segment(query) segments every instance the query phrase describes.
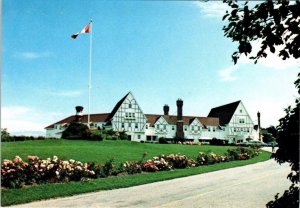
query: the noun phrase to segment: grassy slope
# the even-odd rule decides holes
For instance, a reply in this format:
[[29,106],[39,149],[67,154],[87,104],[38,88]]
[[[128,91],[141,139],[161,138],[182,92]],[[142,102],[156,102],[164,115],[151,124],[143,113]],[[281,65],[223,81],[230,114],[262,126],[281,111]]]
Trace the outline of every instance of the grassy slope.
[[201,146],[178,145],[174,144],[165,145],[159,144],[144,144],[135,142],[121,141],[105,141],[101,142],[93,141],[79,141],[57,140],[43,140],[39,141],[9,142],[3,142],[1,155],[3,159],[11,159],[17,155],[26,160],[27,155],[36,155],[43,159],[55,155],[62,159],[74,159],[83,162],[94,162],[101,164],[114,157],[115,162],[122,162],[142,159],[141,158],[144,152],[148,153],[147,159],[162,154],[166,154],[179,153],[187,155],[189,157],[195,158],[199,151],[212,151],[219,154],[225,153],[227,149],[233,147],[226,147],[205,145]]
[[[2,143],[2,158],[10,158],[17,153],[21,156],[31,154],[35,154],[43,157],[47,157],[59,152],[58,156],[63,157],[70,158],[69,156],[75,154],[72,158],[84,161],[91,161],[90,158],[94,158],[94,161],[102,162],[107,160],[107,154],[115,157],[120,155],[120,161],[139,159],[142,153],[146,151],[150,152],[151,156],[158,155],[162,153],[166,154],[179,152],[190,156],[194,156],[200,151],[206,151],[211,150],[218,153],[225,152],[228,147],[206,146],[201,146],[161,145],[143,144],[115,141],[108,141],[101,143],[97,143],[81,141],[77,141],[73,144],[68,141],[47,141],[31,142],[27,142],[9,143]],[[29,202],[32,201],[72,195],[100,190],[104,190],[127,187],[137,185],[192,175],[240,166],[254,163],[264,161],[270,158],[270,153],[263,152],[258,157],[243,161],[235,161],[224,163],[187,169],[180,169],[172,171],[167,171],[154,173],[105,178],[101,178],[84,182],[73,182],[61,184],[46,184],[20,189],[2,190],[1,204],[4,206]],[[98,149],[97,161],[92,153]],[[81,151],[76,150],[77,154],[72,152],[79,146]],[[82,149],[90,148],[89,151],[82,151]],[[99,158],[105,154],[105,158]],[[63,148],[64,145],[71,146]],[[122,154],[121,150],[127,153]],[[46,143],[49,146],[45,147]],[[40,149],[37,151],[37,146]]]

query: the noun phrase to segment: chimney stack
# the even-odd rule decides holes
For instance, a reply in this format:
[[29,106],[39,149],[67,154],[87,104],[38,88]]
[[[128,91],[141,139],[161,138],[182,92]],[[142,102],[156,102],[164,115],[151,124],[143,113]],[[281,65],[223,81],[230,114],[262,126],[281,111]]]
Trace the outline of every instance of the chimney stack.
[[164,105],[163,109],[164,113],[164,115],[169,115],[169,106],[168,105]]
[[180,99],[178,99],[176,103],[177,105],[177,123],[176,121],[177,129],[176,136],[179,141],[184,141],[183,123],[182,113],[183,101]]
[[75,120],[73,121],[77,122],[81,122],[83,115],[82,110],[83,112],[83,107],[81,106],[77,106],[75,107],[76,111]]

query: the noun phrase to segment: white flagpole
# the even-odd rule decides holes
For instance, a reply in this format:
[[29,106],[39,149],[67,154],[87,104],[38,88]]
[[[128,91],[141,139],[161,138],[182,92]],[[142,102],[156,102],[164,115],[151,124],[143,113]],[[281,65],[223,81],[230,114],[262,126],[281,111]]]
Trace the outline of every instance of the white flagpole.
[[88,89],[89,93],[88,98],[88,126],[90,129],[90,110],[91,106],[89,105],[91,105],[90,100],[91,102],[91,88],[92,88],[91,84],[91,80],[92,66],[92,19],[90,22],[90,52],[89,69],[89,78]]

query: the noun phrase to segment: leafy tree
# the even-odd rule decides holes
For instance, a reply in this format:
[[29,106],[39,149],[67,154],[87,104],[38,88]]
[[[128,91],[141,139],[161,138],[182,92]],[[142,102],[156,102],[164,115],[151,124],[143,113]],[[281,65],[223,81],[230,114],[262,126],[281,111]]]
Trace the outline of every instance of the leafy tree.
[[8,141],[10,139],[10,135],[6,128],[4,128],[2,129],[1,127],[1,141]]
[[[299,203],[299,186],[295,185],[299,183],[299,140],[300,136],[299,129],[299,122],[300,98],[297,98],[295,102],[296,104],[294,108],[290,106],[286,109],[285,108],[286,116],[280,119],[280,125],[277,127],[278,131],[278,138],[277,140],[279,148],[273,155],[276,161],[279,163],[289,162],[291,167],[292,172],[288,176],[292,183],[289,189],[280,197],[278,197],[278,193],[275,197],[275,200],[268,203],[267,207],[273,208],[288,207],[298,207]],[[300,72],[298,78],[295,84],[298,89],[300,95]]]
[[[300,58],[300,0],[293,1],[283,0],[279,0],[275,2],[271,0],[267,0],[258,4],[253,8],[249,8],[247,0],[243,5],[239,5],[235,0],[222,0],[231,7],[231,11],[227,11],[222,20],[228,21],[227,25],[223,27],[224,35],[229,38],[234,42],[238,42],[238,48],[232,55],[233,62],[236,64],[241,54],[248,56],[252,51],[252,46],[254,41],[258,41],[260,45],[259,51],[254,55],[249,58],[254,60],[254,64],[261,58],[267,57],[267,52],[275,53],[284,60],[292,57],[296,59]],[[299,185],[298,187],[299,179],[299,120],[300,98],[297,98],[293,109],[290,105],[285,111],[287,116],[280,119],[280,124],[277,128],[278,132],[278,136],[277,141],[280,148],[272,155],[278,163],[290,162],[292,172],[288,176],[292,183],[291,187],[280,197],[275,196],[275,200],[268,203],[267,207],[273,208],[278,207],[298,207],[299,203]],[[297,89],[300,95],[300,72],[295,83]]]
[[269,132],[267,133],[273,134],[271,135],[277,139],[278,137],[278,131],[275,126],[271,126],[265,129]]
[[263,138],[263,142],[267,143],[274,142],[275,141],[275,137],[273,137],[271,133],[265,132],[267,133],[262,133]]
[[228,4],[232,10],[227,12],[222,19],[228,21],[227,25],[223,27],[225,36],[239,43],[238,48],[239,49],[232,54],[232,59],[236,64],[241,54],[248,55],[252,52],[252,45],[253,41],[260,41],[260,50],[253,56],[249,59],[254,59],[256,64],[259,58],[267,57],[267,49],[273,53],[277,52],[280,57],[284,60],[291,57],[298,58],[300,57],[300,4],[299,0],[293,1],[283,0],[279,0],[275,2],[271,0],[264,1],[263,3],[258,3],[254,8],[250,9],[247,1],[241,6],[238,5],[237,1],[231,0],[223,0],[223,2]]

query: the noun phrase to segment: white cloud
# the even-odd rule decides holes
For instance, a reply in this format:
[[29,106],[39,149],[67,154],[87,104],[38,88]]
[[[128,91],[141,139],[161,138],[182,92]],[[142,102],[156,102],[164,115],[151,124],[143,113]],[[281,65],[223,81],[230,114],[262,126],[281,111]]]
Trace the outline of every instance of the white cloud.
[[48,52],[36,53],[38,52],[33,52],[27,51],[29,52],[16,52],[14,56],[15,57],[21,59],[32,60],[40,58],[42,58],[50,56],[50,53]]
[[1,128],[7,128],[9,133],[16,134],[20,134],[20,132],[27,132],[26,135],[28,135],[31,131],[31,134],[35,134],[38,132],[44,132],[44,128],[56,119],[57,119],[62,116],[60,113],[53,113],[37,112],[35,109],[24,106],[5,106],[1,108]]
[[82,91],[76,90],[67,90],[65,91],[60,91],[50,92],[50,95],[56,96],[67,97],[77,97],[81,95],[82,95]]
[[211,18],[216,18],[221,19],[224,15],[226,10],[229,10],[230,8],[229,6],[221,1],[211,2],[213,1],[204,2],[198,1],[200,2],[193,2],[195,6],[196,5],[199,8],[201,13],[206,17]]
[[237,77],[232,74],[237,70],[238,66],[237,65],[233,65],[231,66],[230,66],[226,68],[222,69],[218,71],[218,74],[222,81],[233,81],[237,79]]
[[[271,53],[267,48],[266,52],[268,57],[264,58],[260,58],[257,63],[257,65],[271,69],[278,70],[282,70],[291,68],[295,68],[300,66],[300,60],[297,60],[292,57],[288,59],[284,60],[282,60],[282,58],[278,56],[278,53]],[[257,53],[260,49],[260,43],[258,42],[253,42],[252,44],[251,42],[252,48],[252,52],[247,57],[243,55],[242,55],[238,61],[239,64],[254,64],[254,60],[253,59],[249,59],[249,57],[256,55]],[[275,52],[279,52],[282,48],[283,47],[277,47]]]

